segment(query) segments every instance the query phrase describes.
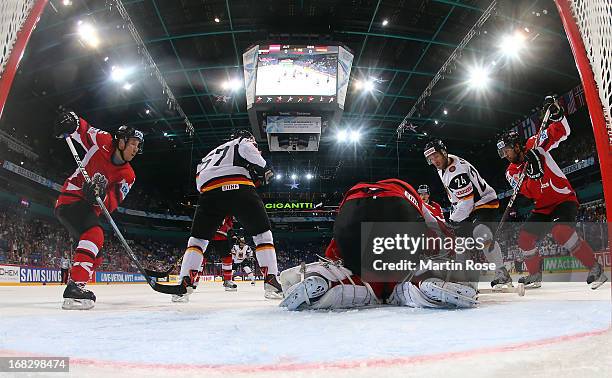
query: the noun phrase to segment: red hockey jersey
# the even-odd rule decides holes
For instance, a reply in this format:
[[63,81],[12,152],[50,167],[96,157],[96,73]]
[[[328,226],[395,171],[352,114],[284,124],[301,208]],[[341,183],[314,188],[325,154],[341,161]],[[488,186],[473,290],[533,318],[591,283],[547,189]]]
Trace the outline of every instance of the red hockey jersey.
[[[112,161],[112,156],[115,150],[112,142],[113,138],[110,134],[90,126],[85,120],[80,119],[79,126],[75,132],[70,136],[82,146],[86,152],[82,160],[84,167],[91,178],[96,173],[100,173],[107,178],[106,196],[103,202],[109,212],[113,212],[126,197],[135,181],[135,174],[129,162],[116,166]],[[66,179],[56,203],[56,207],[80,201],[84,199],[82,187],[85,180],[78,167],[73,174]],[[97,214],[101,215],[101,210],[96,204],[94,208]]]
[[222,224],[216,232],[212,239],[213,240],[227,240],[228,238],[227,236],[229,231],[233,228],[233,216],[226,216]]
[[[526,142],[526,149],[536,148],[542,160],[542,165],[544,172],[543,176],[538,179],[532,179],[525,177],[520,189],[520,193],[534,201],[535,207],[532,211],[536,213],[549,214],[553,211],[556,206],[563,202],[571,201],[578,203],[576,194],[569,181],[552,157],[550,151],[555,148],[570,135],[570,128],[567,121],[564,117],[561,121],[553,122],[547,129],[543,130],[538,141],[536,141],[537,134],[531,137]],[[526,162],[519,164],[511,163],[508,167],[506,173],[506,177],[512,187],[516,187],[521,173]]]
[[443,211],[440,205],[433,201],[428,202],[430,203],[426,203],[424,202],[423,204],[430,212],[435,218],[443,222],[445,222]]

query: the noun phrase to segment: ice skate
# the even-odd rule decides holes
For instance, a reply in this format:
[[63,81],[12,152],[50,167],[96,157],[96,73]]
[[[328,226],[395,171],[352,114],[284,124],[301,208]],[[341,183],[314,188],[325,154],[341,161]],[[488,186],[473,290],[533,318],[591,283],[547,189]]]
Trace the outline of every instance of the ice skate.
[[497,270],[496,271],[494,279],[491,282],[491,287],[495,290],[500,290],[504,288],[509,288],[513,287],[512,279],[509,274],[506,267],[502,267]]
[[234,281],[230,280],[226,280],[223,282],[223,286],[225,290],[226,291],[237,291],[237,285]]
[[78,284],[71,280],[67,285],[64,291],[63,295],[64,301],[62,305],[62,309],[67,310],[88,310],[94,307],[96,299],[94,293],[84,288],[86,284]]
[[595,261],[595,264],[590,270],[587,277],[587,284],[591,285],[591,289],[595,290],[606,282],[607,282],[608,278],[604,271],[602,265]]
[[272,274],[268,274],[264,281],[264,289],[265,293],[264,294],[265,298],[270,299],[283,299],[283,294],[281,286],[278,281],[276,276]]
[[539,272],[538,273],[532,274],[519,278],[518,282],[524,284],[526,289],[527,288],[540,288],[541,286],[542,278],[542,274],[543,273]]

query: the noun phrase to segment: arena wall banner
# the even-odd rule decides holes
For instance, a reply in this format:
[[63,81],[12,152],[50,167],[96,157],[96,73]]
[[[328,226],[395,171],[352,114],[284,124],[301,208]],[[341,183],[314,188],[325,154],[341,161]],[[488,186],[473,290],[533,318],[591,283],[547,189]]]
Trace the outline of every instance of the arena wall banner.
[[14,173],[48,187],[57,191],[61,191],[61,186],[58,184],[35,173],[24,168],[9,161],[4,161],[2,165],[3,168]]
[[20,283],[61,283],[61,278],[62,278],[60,269],[41,268],[37,267],[21,266],[20,269]]
[[582,270],[586,269],[577,259],[572,256],[561,256],[559,257],[554,257],[544,258],[543,267],[543,272],[565,272],[569,271]]
[[95,275],[96,277],[95,281],[98,283],[129,283],[146,282],[144,276],[139,273],[113,272],[102,272],[98,271]]
[[20,267],[12,265],[0,265],[0,283],[20,283]]

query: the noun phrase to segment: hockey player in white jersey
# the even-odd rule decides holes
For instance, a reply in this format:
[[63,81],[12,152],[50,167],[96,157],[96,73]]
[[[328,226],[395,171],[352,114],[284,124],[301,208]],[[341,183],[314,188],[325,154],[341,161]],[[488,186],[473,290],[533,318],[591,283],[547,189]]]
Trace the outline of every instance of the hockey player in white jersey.
[[282,289],[277,279],[278,271],[277,262],[270,222],[261,199],[255,190],[256,186],[268,184],[273,177],[273,173],[257,148],[253,135],[244,129],[230,137],[229,141],[219,146],[206,155],[197,167],[196,186],[200,193],[197,208],[193,219],[191,233],[182,261],[179,280],[187,289],[187,294],[173,297],[173,301],[188,301],[188,296],[193,290],[193,283],[197,281],[199,269],[209,242],[227,215],[233,215],[243,226],[248,235],[252,236],[256,246],[255,254],[264,278],[264,294],[267,299],[282,299]]
[[430,165],[434,165],[445,188],[452,207],[448,222],[449,226],[455,229],[456,234],[462,236],[471,236],[491,241],[485,245],[484,253],[487,261],[495,264],[497,268],[494,278],[490,285],[494,288],[500,288],[504,285],[512,286],[512,280],[503,263],[503,259],[499,243],[493,240],[492,222],[497,222],[499,217],[499,202],[495,191],[481,176],[474,166],[461,157],[448,153],[445,144],[440,140],[434,140],[426,144],[424,151],[425,158]]
[[241,269],[246,275],[243,279],[247,278],[251,281],[251,285],[255,285],[255,276],[253,270],[249,265],[248,262],[253,260],[253,251],[249,245],[248,245],[243,237],[238,239],[238,244],[233,245],[231,252],[235,270]]

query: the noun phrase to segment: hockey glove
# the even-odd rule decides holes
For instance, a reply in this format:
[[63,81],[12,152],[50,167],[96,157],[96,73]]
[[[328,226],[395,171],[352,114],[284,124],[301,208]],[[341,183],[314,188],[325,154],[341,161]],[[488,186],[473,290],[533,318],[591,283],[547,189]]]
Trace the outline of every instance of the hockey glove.
[[525,157],[527,164],[525,173],[528,178],[533,179],[538,179],[542,177],[544,173],[543,167],[541,161],[539,154],[535,149],[530,149],[525,153]]
[[98,172],[94,174],[94,175],[90,181],[84,183],[83,188],[83,194],[86,201],[93,204],[96,202],[96,196],[97,196],[104,200],[106,193],[106,188],[108,184],[108,181],[105,176]]
[[79,125],[79,117],[73,112],[63,112],[56,120],[54,124],[54,134],[57,138],[62,139],[76,131]]
[[555,122],[562,120],[564,116],[564,110],[562,106],[558,102],[556,97],[552,96],[547,96],[544,101],[543,106],[544,111],[550,109],[550,116],[549,120]]

